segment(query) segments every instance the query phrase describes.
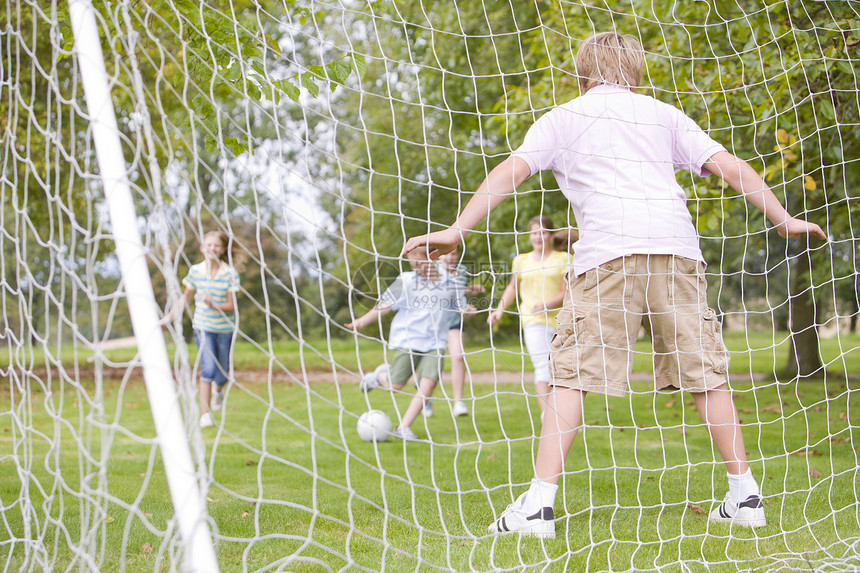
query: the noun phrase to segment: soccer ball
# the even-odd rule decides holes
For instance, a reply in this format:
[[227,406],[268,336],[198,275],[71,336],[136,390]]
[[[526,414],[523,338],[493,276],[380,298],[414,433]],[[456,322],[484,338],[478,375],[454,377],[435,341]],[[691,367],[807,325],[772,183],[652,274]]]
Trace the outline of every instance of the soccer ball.
[[386,413],[380,410],[370,410],[359,417],[357,424],[357,432],[360,438],[365,442],[378,441],[387,441],[390,435],[392,426],[392,422]]

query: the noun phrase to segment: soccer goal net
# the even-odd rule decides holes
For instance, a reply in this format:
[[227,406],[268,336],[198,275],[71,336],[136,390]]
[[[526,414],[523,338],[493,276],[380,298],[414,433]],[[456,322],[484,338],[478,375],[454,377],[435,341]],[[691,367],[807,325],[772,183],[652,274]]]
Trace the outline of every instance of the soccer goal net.
[[[360,1],[24,0],[0,3],[0,343],[0,376],[0,549],[8,571],[406,571],[855,570],[860,567],[860,462],[853,432],[858,428],[860,348],[855,220],[860,179],[860,9],[851,1],[696,2],[584,1]],[[730,358],[729,375],[752,472],[760,484],[768,525],[752,529],[708,520],[727,491],[726,470],[689,393],[654,389],[654,351],[643,328],[624,397],[591,394],[555,500],[555,539],[490,534],[487,528],[531,482],[541,426],[540,404],[518,300],[487,324],[516,275],[513,259],[531,251],[529,222],[538,215],[551,219],[557,253],[574,252],[578,223],[550,171],[531,177],[465,239],[458,270],[432,271],[458,277],[475,312],[450,331],[440,383],[411,426],[416,440],[363,441],[358,418],[372,409],[397,428],[417,389],[359,391],[359,382],[383,366],[398,368],[390,314],[347,328],[374,308],[410,266],[399,254],[406,238],[449,226],[487,174],[521,144],[527,130],[545,112],[580,95],[573,57],[586,37],[603,30],[633,35],[645,49],[645,69],[639,91],[678,108],[762,175],[792,215],[821,225],[829,240],[782,239],[762,215],[716,178],[677,172],[707,262],[708,304],[717,313]],[[226,340],[230,358],[221,369],[205,345]],[[134,210],[124,219],[114,209],[125,198]]]

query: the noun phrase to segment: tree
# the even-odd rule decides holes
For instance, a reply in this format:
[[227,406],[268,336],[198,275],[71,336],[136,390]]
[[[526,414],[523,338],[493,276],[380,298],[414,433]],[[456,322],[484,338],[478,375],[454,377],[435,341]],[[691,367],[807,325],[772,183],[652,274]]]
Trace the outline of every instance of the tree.
[[[647,54],[647,78],[654,96],[681,107],[738,156],[750,159],[784,200],[790,212],[818,223],[833,236],[832,244],[843,246],[839,257],[829,247],[782,241],[765,230],[763,217],[737,199],[726,198],[715,178],[697,182],[685,177],[683,184],[694,192],[690,206],[699,229],[706,258],[721,269],[720,293],[727,286],[743,286],[744,308],[748,297],[773,296],[772,284],[779,293],[780,276],[786,274],[792,344],[787,367],[788,373],[808,376],[822,372],[817,333],[822,305],[838,308],[841,301],[832,299],[834,276],[847,284],[855,269],[852,227],[857,214],[856,194],[848,183],[858,176],[858,153],[855,49],[859,39],[856,15],[848,4],[776,3],[748,14],[739,6],[716,2],[661,5],[612,1],[606,12],[575,5],[547,5],[540,15],[545,27],[531,32],[526,41],[540,71],[528,86],[518,86],[508,92],[504,105],[522,109],[544,108],[565,88],[565,71],[574,69],[569,56],[575,49],[567,38],[583,39],[594,31],[613,29],[642,38]],[[770,276],[765,294],[755,280],[744,280],[750,271]],[[856,294],[848,298],[852,309],[856,303]],[[566,31],[557,36],[545,29]]]
[[[287,223],[278,219],[284,200],[256,188],[252,179],[260,174],[248,166],[267,162],[252,155],[259,150],[277,155],[282,166],[294,160],[289,148],[279,144],[280,133],[289,132],[310,105],[296,101],[320,96],[322,88],[336,88],[363,70],[362,57],[328,44],[312,33],[327,16],[291,2],[231,2],[232,13],[210,3],[154,1],[123,3],[94,2],[132,184],[147,242],[156,246],[161,270],[174,271],[172,252],[162,250],[170,243],[195,249],[204,221],[227,227],[251,224],[277,232]],[[3,227],[20,233],[3,237],[4,273],[18,302],[30,299],[21,316],[61,316],[57,327],[24,325],[31,330],[60,334],[68,322],[88,337],[99,338],[108,321],[117,322],[113,300],[121,294],[108,221],[100,211],[101,191],[97,179],[79,176],[95,170],[84,106],[66,3],[5,3],[0,10],[5,45],[0,57],[13,87],[0,102],[0,128],[8,144],[4,150]],[[257,254],[269,249],[268,243],[252,246]],[[58,312],[38,310],[52,305]]]
[[[362,270],[379,267],[394,275],[401,265],[396,259],[405,237],[450,224],[488,172],[521,141],[525,131],[507,133],[498,127],[499,103],[513,86],[527,84],[530,72],[522,55],[521,31],[539,26],[539,13],[535,5],[493,1],[477,3],[430,3],[408,2],[371,4],[367,21],[359,13],[357,26],[366,32],[355,36],[368,38],[359,50],[367,54],[368,66],[361,97],[345,98],[337,108],[339,131],[337,162],[345,183],[341,197],[327,205],[331,213],[341,222],[344,236],[344,266],[337,273],[352,280],[353,287],[361,292],[376,293],[394,278]],[[476,273],[493,269],[478,278],[489,283],[505,270],[517,246],[510,236],[514,230],[524,231],[525,221],[539,212],[552,213],[558,221],[565,220],[568,205],[560,193],[545,192],[537,180],[529,183],[531,191],[497,210],[487,223],[467,240],[467,259]],[[344,308],[335,320],[342,321],[350,316]],[[481,327],[472,321],[471,328]]]

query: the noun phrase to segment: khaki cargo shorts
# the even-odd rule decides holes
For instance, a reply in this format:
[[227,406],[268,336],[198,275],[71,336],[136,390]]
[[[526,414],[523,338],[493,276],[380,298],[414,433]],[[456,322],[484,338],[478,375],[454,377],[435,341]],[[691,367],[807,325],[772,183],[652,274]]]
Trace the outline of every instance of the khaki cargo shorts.
[[708,391],[728,382],[729,356],[722,339],[720,324],[714,311],[707,306],[704,264],[686,258],[670,255],[629,255],[606,263],[571,280],[562,311],[558,314],[558,333],[550,344],[551,385],[621,396],[626,393],[632,368],[634,346],[644,318],[653,343],[655,383],[658,389],[673,386],[693,392]]

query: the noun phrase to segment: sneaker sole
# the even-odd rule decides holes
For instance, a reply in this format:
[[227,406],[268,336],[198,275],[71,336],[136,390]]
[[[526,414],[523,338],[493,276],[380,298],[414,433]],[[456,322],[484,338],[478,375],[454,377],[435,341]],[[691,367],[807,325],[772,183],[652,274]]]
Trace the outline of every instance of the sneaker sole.
[[754,528],[766,526],[766,518],[763,511],[759,508],[758,511],[750,508],[741,508],[733,517],[709,516],[710,522],[731,524],[744,527]]
[[523,537],[532,537],[544,539],[553,539],[556,537],[556,533],[554,529],[551,531],[543,531],[536,529],[531,530],[500,531],[492,531],[491,533],[498,535],[508,535],[517,534]]
[[725,523],[743,527],[756,528],[766,526],[766,519],[764,518],[738,519],[740,518],[718,518],[709,518],[709,521],[713,523]]
[[550,532],[544,531],[525,531],[519,532],[521,536],[538,538],[545,539],[553,539],[556,537],[556,533],[554,530]]
[[[508,529],[506,517],[503,516],[488,528],[491,533],[500,534],[518,534],[521,536],[543,538],[556,538],[555,522],[553,520],[535,519],[528,520],[523,526],[517,529]],[[544,508],[545,510],[550,508]]]

